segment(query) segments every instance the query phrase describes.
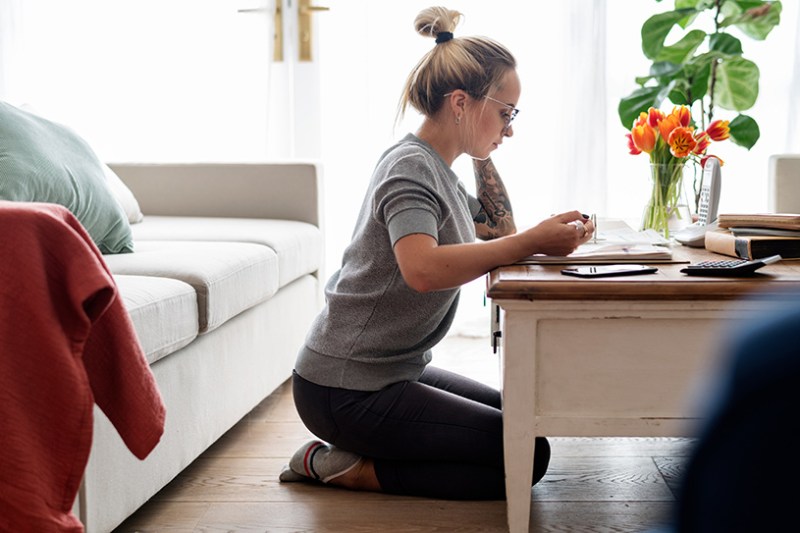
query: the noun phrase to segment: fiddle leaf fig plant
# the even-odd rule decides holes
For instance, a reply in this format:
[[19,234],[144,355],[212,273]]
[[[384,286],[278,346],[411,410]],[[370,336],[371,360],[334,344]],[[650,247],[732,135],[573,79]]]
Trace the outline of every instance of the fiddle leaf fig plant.
[[[643,54],[652,62],[648,74],[636,78],[637,88],[619,102],[618,113],[624,128],[629,129],[642,113],[652,107],[658,109],[666,99],[676,106],[688,106],[699,120],[698,129],[703,130],[714,121],[718,109],[732,112],[733,116],[729,123],[731,141],[749,150],[756,144],[760,135],[758,124],[752,117],[742,113],[754,105],[758,97],[760,72],[757,65],[744,57],[743,43],[731,30],[757,41],[766,39],[773,28],[779,24],[782,5],[780,1],[744,0],[674,0],[674,9],[654,15],[645,21],[641,30]],[[677,32],[679,36],[668,43],[668,37]]]

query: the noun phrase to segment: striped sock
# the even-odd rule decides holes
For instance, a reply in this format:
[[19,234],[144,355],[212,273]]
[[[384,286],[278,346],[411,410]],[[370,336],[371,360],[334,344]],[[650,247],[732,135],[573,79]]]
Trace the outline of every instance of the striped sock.
[[358,465],[362,458],[358,455],[324,443],[317,440],[312,440],[300,447],[294,454],[289,463],[289,468],[282,471],[279,477],[280,481],[285,482],[297,481],[304,477],[327,483],[331,480],[346,473]]

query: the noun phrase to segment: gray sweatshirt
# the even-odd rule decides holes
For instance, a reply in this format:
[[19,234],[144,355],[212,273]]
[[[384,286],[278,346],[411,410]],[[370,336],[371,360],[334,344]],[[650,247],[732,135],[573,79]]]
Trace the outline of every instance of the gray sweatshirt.
[[402,237],[417,233],[430,234],[441,245],[475,241],[474,217],[480,207],[478,201],[467,193],[463,185],[445,162],[429,145],[411,133],[382,155],[375,169],[359,214],[350,245],[345,250],[341,268],[332,275],[325,288],[326,304],[313,323],[298,357],[295,369],[300,376],[319,385],[365,391],[378,390],[395,382],[418,379],[431,357],[431,348],[441,340],[450,328],[457,308],[459,293],[458,288],[424,293],[416,292],[405,283],[393,252],[393,245]]

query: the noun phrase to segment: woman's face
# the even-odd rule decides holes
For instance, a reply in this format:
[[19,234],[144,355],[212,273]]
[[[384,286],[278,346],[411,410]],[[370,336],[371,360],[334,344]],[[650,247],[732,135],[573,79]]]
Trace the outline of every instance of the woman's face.
[[498,90],[490,93],[484,98],[471,101],[476,111],[471,115],[475,117],[472,138],[467,153],[472,157],[478,159],[486,159],[503,141],[505,137],[513,136],[513,126],[511,122],[517,112],[516,107],[521,91],[521,86],[517,71],[509,70],[505,75]]

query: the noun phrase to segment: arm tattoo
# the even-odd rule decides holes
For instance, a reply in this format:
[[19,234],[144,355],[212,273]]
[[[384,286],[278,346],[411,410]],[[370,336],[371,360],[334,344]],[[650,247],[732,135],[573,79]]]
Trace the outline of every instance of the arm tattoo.
[[475,176],[477,197],[482,207],[479,213],[474,219],[476,226],[476,234],[483,239],[490,239],[511,234],[516,232],[511,205],[506,189],[491,159],[480,161],[474,159],[473,166]]

